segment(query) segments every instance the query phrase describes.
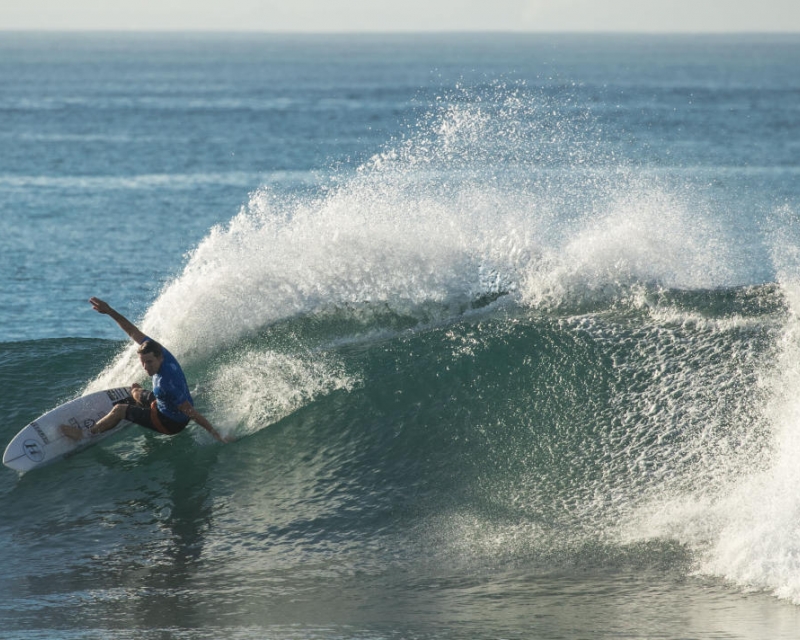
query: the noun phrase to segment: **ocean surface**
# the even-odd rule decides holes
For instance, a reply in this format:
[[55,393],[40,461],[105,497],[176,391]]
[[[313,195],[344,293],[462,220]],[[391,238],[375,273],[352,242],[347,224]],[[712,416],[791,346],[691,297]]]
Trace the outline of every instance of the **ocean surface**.
[[0,440],[6,442],[38,415],[87,391],[147,380],[114,322],[92,311],[87,298],[99,295],[166,345],[184,365],[199,407],[234,443],[220,446],[197,426],[171,439],[132,427],[71,459],[24,475],[0,470],[0,637],[18,639],[645,639],[797,639],[800,627],[800,36],[611,36],[475,35],[333,36],[0,33]]

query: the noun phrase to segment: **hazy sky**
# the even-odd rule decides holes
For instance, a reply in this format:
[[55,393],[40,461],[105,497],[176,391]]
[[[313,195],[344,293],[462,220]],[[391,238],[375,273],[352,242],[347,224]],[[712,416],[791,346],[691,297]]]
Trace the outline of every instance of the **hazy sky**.
[[375,0],[0,0],[0,30],[36,29],[53,30],[181,30],[313,32],[352,31],[604,31],[677,32],[783,31],[800,32],[800,0],[393,0],[389,1]]

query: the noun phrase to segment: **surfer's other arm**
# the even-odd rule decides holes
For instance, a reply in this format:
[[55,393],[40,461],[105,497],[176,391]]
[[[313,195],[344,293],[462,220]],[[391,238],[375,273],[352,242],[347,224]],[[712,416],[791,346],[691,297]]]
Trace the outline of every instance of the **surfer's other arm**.
[[231,438],[221,436],[206,418],[198,411],[194,407],[189,401],[186,401],[177,407],[179,410],[192,420],[198,424],[211,434],[217,440],[224,443],[231,442]]
[[143,332],[125,317],[114,309],[106,302],[96,297],[92,297],[89,301],[92,305],[95,311],[108,316],[112,318],[131,339],[138,344],[142,344],[147,338]]

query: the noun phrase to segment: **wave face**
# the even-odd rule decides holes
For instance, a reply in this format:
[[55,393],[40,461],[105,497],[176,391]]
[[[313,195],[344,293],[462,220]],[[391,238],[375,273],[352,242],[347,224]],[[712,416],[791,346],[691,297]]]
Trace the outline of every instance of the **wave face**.
[[[211,230],[147,311],[141,325],[182,360],[204,412],[239,443],[216,448],[201,434],[168,440],[134,431],[33,479],[24,476],[5,498],[21,532],[45,527],[27,515],[26,505],[50,490],[65,501],[56,519],[72,525],[53,532],[54,549],[68,545],[75,532],[97,526],[94,560],[149,572],[155,589],[164,557],[194,568],[167,581],[198,591],[212,581],[230,591],[214,610],[229,613],[267,593],[288,602],[318,591],[321,579],[338,588],[387,575],[496,568],[541,573],[624,566],[713,576],[800,602],[800,546],[793,523],[800,508],[800,473],[797,468],[798,305],[796,257],[780,233],[770,240],[768,266],[742,258],[741,239],[701,190],[621,163],[600,141],[592,119],[572,104],[497,85],[481,95],[460,92],[352,174],[336,175],[314,194],[289,197],[261,188],[232,220]],[[2,374],[12,400],[34,379],[71,380],[71,388],[41,386],[42,405],[75,392],[87,359],[110,363],[87,385],[89,390],[124,384],[139,376],[133,350],[98,340],[22,342],[7,348]],[[75,559],[77,590],[99,575],[85,559]],[[82,495],[58,488],[66,476],[95,486]],[[11,374],[21,360],[28,362],[25,381]],[[23,406],[10,404],[10,417],[23,416]],[[40,555],[42,573],[55,552]],[[771,283],[752,283],[766,273]]]
[[[336,177],[315,196],[286,199],[262,188],[229,224],[214,228],[144,316],[143,327],[180,353],[216,423],[238,437],[277,430],[306,477],[304,493],[326,518],[368,539],[401,520],[405,535],[416,538],[420,528],[472,556],[549,557],[587,545],[673,540],[687,547],[695,569],[800,600],[791,563],[774,559],[792,557],[795,542],[782,526],[795,508],[791,428],[793,401],[784,397],[794,371],[792,278],[779,285],[740,285],[754,276],[737,251],[737,240],[700,192],[620,164],[597,140],[591,117],[523,89],[495,86],[489,98],[457,93],[409,135],[363,165],[355,175]],[[118,384],[134,364],[128,349],[89,388]],[[789,274],[792,266],[775,241],[773,270]],[[276,442],[266,437],[240,445],[262,453]],[[321,535],[315,526],[300,537]]]

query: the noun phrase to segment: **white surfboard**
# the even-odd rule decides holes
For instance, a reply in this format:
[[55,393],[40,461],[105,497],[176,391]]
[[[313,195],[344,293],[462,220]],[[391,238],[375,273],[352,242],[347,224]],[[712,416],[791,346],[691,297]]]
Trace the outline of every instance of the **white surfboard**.
[[3,456],[3,464],[13,469],[23,472],[47,465],[75,454],[132,424],[124,420],[111,430],[76,441],[62,435],[58,427],[63,424],[69,424],[88,429],[98,420],[107,414],[116,403],[130,398],[130,388],[124,387],[92,393],[73,400],[59,406],[46,413],[23,428],[8,445]]

